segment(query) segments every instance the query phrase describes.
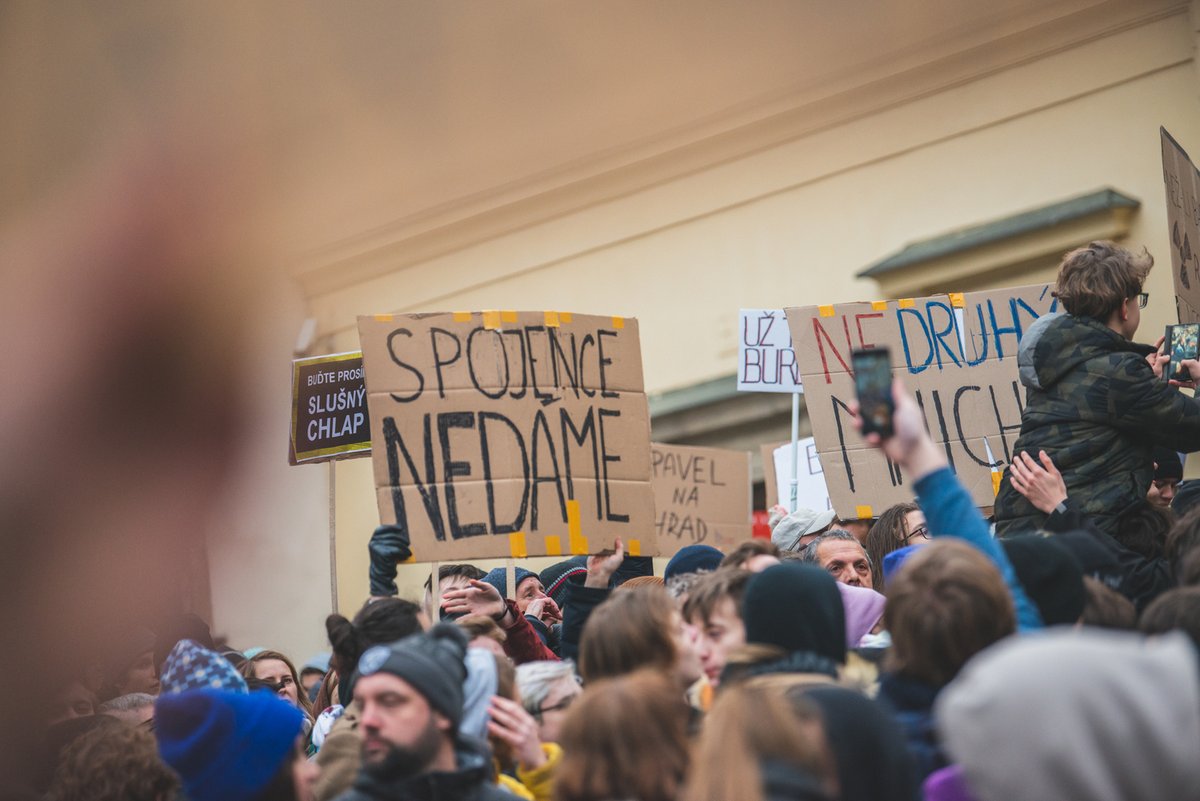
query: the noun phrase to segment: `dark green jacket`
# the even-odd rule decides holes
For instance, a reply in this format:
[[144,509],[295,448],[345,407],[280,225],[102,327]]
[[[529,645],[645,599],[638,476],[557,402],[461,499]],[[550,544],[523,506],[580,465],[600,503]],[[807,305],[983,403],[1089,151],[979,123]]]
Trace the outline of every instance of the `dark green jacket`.
[[[1152,450],[1157,444],[1186,452],[1200,450],[1200,402],[1155,377],[1146,359],[1152,347],[1131,342],[1094,320],[1062,314],[1038,319],[1022,340],[1019,358],[1020,377],[1026,388],[1026,405],[1014,453],[1029,452],[1035,459],[1039,450],[1045,450],[1063,475],[1072,504],[1108,534],[1115,530],[1117,516],[1144,499],[1153,478]],[[1007,468],[995,503],[996,535],[1007,536],[1041,529],[1046,517],[1011,487]]]

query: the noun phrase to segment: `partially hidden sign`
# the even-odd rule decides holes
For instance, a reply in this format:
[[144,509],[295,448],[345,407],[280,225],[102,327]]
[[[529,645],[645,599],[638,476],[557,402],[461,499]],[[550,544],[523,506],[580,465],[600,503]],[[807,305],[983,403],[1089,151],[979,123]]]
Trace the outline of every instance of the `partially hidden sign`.
[[1185,151],[1164,128],[1160,128],[1164,177],[1165,183],[1172,269],[1179,323],[1200,323],[1200,173]]
[[358,322],[364,358],[372,434],[374,476],[381,520],[407,529],[416,562],[594,553],[622,538],[631,554],[657,555],[650,473],[649,414],[644,388],[638,327],[636,319],[555,312],[488,311],[364,316]]
[[908,477],[879,450],[866,445],[853,426],[848,409],[855,396],[849,363],[852,349],[885,345],[891,350],[892,372],[915,394],[934,440],[944,449],[951,466],[979,506],[992,506],[1000,474],[1012,457],[1012,448],[1019,433],[1024,397],[1017,370],[1018,345],[1029,325],[1041,315],[1059,311],[1049,284],[1008,289],[877,302],[789,308],[787,313],[805,389],[816,446],[832,505],[842,519],[872,518],[893,504],[911,500],[914,494]]
[[[810,436],[797,440],[797,507],[823,511],[833,508],[815,443],[814,437]],[[788,443],[774,448],[771,454],[773,468],[770,474],[775,478],[777,497],[790,497],[793,446]]]
[[752,536],[751,512],[750,457],[748,453],[730,450],[651,443],[652,478],[656,513],[656,529],[661,556],[670,556],[684,546],[706,543],[726,552]]
[[741,309],[739,316],[739,340],[737,390],[742,391],[777,392],[794,393],[803,392],[800,376],[785,313],[782,309]]
[[291,432],[289,446],[289,463],[294,464],[324,461],[370,455],[371,443],[361,352],[350,352],[293,360]]

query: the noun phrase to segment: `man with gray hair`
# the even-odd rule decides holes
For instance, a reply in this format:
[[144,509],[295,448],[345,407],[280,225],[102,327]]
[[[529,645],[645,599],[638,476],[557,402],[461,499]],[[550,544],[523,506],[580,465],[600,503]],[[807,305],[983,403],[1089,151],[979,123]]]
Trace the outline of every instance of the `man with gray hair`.
[[826,532],[836,519],[835,510],[818,511],[806,508],[799,508],[793,512],[787,514],[783,508],[776,506],[771,517],[771,540],[782,552],[799,552],[813,539]]
[[873,589],[870,559],[861,543],[849,532],[839,529],[833,529],[809,542],[801,552],[802,561],[813,563],[830,573],[839,582],[847,585]]

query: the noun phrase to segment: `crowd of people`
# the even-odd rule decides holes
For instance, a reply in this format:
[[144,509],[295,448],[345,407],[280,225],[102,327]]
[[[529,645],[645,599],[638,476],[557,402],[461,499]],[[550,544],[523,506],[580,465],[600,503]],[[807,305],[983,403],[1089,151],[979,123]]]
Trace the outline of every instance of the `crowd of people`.
[[[1200,483],[1184,482],[1180,453],[1200,449],[1200,406],[1191,383],[1164,379],[1161,348],[1134,343],[1150,258],[1098,241],[1066,256],[1056,286],[1063,312],[1040,318],[1023,336],[1018,362],[1026,396],[1021,432],[989,521],[955,476],[908,389],[896,382],[893,436],[866,438],[904,471],[915,498],[848,527],[832,511],[772,509],[770,539],[752,539],[726,553],[701,543],[682,548],[656,577],[651,558],[626,555],[621,542],[599,555],[573,557],[542,570],[484,571],[470,564],[443,565],[421,600],[395,597],[397,528],[382,526],[371,539],[371,597],[351,619],[335,614],[324,621],[331,653],[301,665],[275,649],[234,650],[216,641],[203,621],[188,615],[154,631],[134,627],[100,659],[67,669],[37,728],[44,752],[39,793],[47,799],[382,801],[389,799],[533,799],[537,801],[1022,800],[1200,799]],[[1195,382],[1200,362],[1183,362]]]

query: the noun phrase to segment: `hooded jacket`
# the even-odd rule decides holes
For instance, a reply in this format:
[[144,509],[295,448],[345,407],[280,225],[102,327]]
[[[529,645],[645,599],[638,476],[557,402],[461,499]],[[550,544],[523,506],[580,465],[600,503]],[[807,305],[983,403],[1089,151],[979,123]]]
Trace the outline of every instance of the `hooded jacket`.
[[[1033,324],[1022,339],[1018,357],[1020,378],[1027,391],[1020,432],[1012,453],[1046,451],[1062,474],[1072,503],[1106,533],[1113,533],[1119,515],[1144,499],[1153,478],[1152,450],[1157,444],[1188,452],[1200,450],[1200,402],[1155,377],[1146,359],[1154,348],[1129,341],[1096,320],[1064,314],[1044,316]],[[1046,518],[1011,486],[1007,467],[995,505],[996,534],[1002,536],[1039,530]]]
[[456,744],[458,770],[451,772],[433,772],[401,777],[380,778],[365,770],[360,771],[351,790],[338,797],[337,801],[445,801],[450,798],[459,801],[513,801],[514,796],[492,783],[492,764],[485,744],[462,736]]
[[1060,629],[1036,636],[1009,638],[977,655],[939,696],[934,710],[946,752],[961,768],[972,795],[981,801],[1154,801],[1196,799],[1200,793],[1200,677],[1195,645],[1181,632],[1148,639],[1126,632]]

